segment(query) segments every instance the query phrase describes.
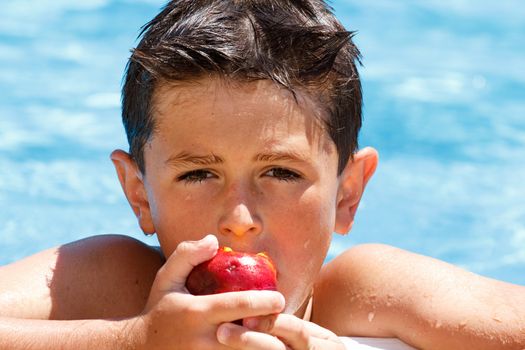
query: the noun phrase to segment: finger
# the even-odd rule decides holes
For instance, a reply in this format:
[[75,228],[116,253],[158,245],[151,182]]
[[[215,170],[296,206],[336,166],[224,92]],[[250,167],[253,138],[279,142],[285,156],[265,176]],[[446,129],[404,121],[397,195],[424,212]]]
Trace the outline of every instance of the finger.
[[230,323],[222,323],[217,330],[217,340],[222,344],[234,349],[251,350],[289,350],[289,348],[281,341],[277,338],[268,334],[248,330],[247,328]]
[[282,312],[285,306],[285,301],[284,297],[281,293],[274,291],[253,291],[232,292],[203,296],[199,296],[203,301],[209,305],[208,313],[211,317],[210,321],[217,323],[229,322],[247,317],[251,317],[274,314]]
[[294,349],[311,349],[315,343],[322,340],[325,341],[340,343],[336,334],[314,323],[302,320],[292,315],[284,314],[280,314],[275,317],[265,317],[245,319],[243,324],[250,329],[260,332],[264,332],[278,337]]
[[188,276],[192,269],[197,265],[212,258],[216,253],[218,249],[218,242],[216,237],[212,235],[208,235],[199,241],[185,241],[180,243],[165,263],[157,273],[156,288],[162,291],[182,291],[187,292],[185,288],[185,283]]

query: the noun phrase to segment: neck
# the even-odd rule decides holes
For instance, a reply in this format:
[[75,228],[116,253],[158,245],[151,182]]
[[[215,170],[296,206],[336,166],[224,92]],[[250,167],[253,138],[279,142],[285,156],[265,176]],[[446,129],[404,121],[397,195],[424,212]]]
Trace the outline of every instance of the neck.
[[295,316],[304,320],[309,321],[311,317],[312,303],[312,293],[310,293],[299,308],[294,314]]

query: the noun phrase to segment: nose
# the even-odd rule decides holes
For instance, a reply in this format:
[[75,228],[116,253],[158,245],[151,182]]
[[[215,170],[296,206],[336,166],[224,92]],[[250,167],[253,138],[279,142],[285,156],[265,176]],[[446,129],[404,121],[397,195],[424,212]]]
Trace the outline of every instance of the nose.
[[249,205],[248,203],[253,201],[247,198],[241,198],[246,196],[240,196],[239,193],[233,194],[227,202],[230,202],[226,207],[218,224],[219,225],[218,230],[223,235],[233,235],[239,238],[248,234],[255,235],[262,232],[262,223],[256,212],[254,207]]

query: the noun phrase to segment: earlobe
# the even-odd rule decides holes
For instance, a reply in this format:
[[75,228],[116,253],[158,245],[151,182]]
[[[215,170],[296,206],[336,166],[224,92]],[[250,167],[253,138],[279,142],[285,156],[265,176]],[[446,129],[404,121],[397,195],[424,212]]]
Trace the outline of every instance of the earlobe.
[[358,151],[348,163],[341,176],[337,200],[336,219],[334,231],[341,234],[347,234],[351,229],[353,225],[356,212],[364,191],[365,187],[377,168],[378,160],[378,154],[375,149],[368,147]]
[[145,234],[150,235],[155,233],[155,229],[153,223],[151,215],[149,203],[143,181],[141,173],[136,163],[128,153],[122,150],[116,150],[112,152],[110,157],[114,165],[121,185],[127,199],[133,211],[139,222],[141,228]]

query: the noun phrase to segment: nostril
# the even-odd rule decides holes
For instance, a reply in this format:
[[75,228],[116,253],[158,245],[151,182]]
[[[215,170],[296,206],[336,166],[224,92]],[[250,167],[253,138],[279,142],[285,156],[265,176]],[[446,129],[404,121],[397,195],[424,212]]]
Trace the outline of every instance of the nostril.
[[254,226],[255,227],[251,227],[248,231],[251,233],[257,234],[260,230],[259,230]]
[[218,231],[225,235],[230,235],[232,234],[238,237],[244,236],[244,235],[248,234],[253,235],[257,234],[261,231],[258,226],[259,225],[222,225]]
[[219,231],[224,234],[232,234],[234,233],[230,228],[224,227],[219,230]]

